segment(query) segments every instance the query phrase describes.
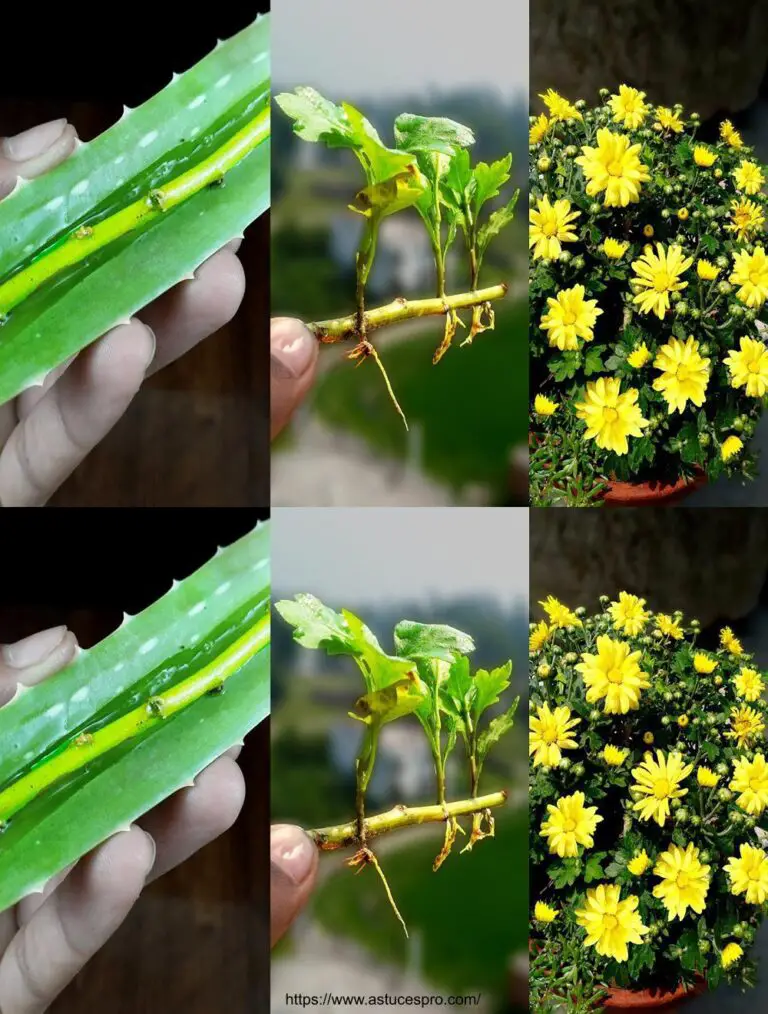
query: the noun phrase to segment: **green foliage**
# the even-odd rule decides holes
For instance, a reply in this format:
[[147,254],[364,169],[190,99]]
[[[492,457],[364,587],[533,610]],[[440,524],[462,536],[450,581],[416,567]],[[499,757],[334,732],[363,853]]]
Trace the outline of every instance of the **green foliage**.
[[[710,168],[696,163],[698,118],[677,108],[681,128],[662,127],[652,104],[639,125],[628,128],[615,115],[606,92],[603,98],[592,108],[581,102],[575,116],[548,119],[542,134],[534,134],[530,149],[529,174],[531,214],[540,209],[542,200],[566,201],[570,210],[579,213],[571,225],[576,239],[563,241],[559,255],[552,259],[533,253],[529,274],[531,324],[530,349],[532,368],[531,399],[543,392],[560,404],[555,418],[546,428],[532,411],[531,430],[544,444],[577,431],[601,480],[674,482],[704,471],[711,480],[723,474],[753,478],[756,459],[748,447],[766,400],[734,385],[725,360],[745,336],[762,343],[761,322],[768,318],[762,299],[749,306],[733,274],[736,254],[763,248],[767,198],[761,186],[753,193],[740,187],[734,174],[744,161],[756,162],[754,151],[746,145],[733,146],[724,138],[702,147],[717,157]],[[577,416],[576,405],[583,403],[587,386],[602,377],[619,382],[621,394],[635,390],[642,417],[649,422],[642,436],[630,435],[628,454],[599,448]],[[627,139],[651,178],[639,184],[639,197],[623,206],[607,206],[605,190],[587,194],[588,179],[579,160],[588,147],[596,147],[598,131],[606,129]],[[649,246],[655,255],[659,243],[666,250],[676,244],[692,262],[681,275],[682,290],[670,293],[669,308],[661,316],[645,312],[633,298],[639,291],[635,266]],[[658,384],[663,372],[657,364],[660,350],[674,338],[683,343],[694,339],[707,379],[702,406],[688,398],[681,411],[672,409]],[[585,300],[595,300],[600,311],[589,337],[580,332],[565,351],[553,344],[541,322],[558,294],[582,285]],[[735,209],[750,201],[754,214],[753,227],[740,230]],[[608,237],[627,245],[618,258],[609,257],[602,246]],[[704,259],[719,272],[714,280],[700,277],[696,266]],[[629,354],[645,345],[650,357],[643,365],[632,366]],[[738,437],[744,445],[732,453],[733,439],[724,460],[723,447],[728,437]]]

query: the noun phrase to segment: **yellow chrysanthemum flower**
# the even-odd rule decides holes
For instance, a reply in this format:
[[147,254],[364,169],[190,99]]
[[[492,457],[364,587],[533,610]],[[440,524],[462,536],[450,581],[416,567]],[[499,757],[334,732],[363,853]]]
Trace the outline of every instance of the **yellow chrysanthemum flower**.
[[613,622],[613,626],[629,636],[634,636],[640,634],[644,628],[650,615],[645,609],[646,600],[629,593],[623,591],[619,593],[618,601],[611,602],[608,608],[608,612]]
[[602,244],[602,249],[606,256],[612,259],[617,260],[621,258],[627,250],[629,243],[624,241],[620,241],[611,237],[607,237]]
[[759,309],[768,297],[768,258],[762,246],[756,246],[752,252],[745,250],[739,251],[734,254],[734,269],[729,279],[732,284],[740,286],[737,293],[738,298],[752,308]]
[[710,149],[703,145],[699,144],[694,147],[693,152],[694,161],[699,167],[708,168],[712,166],[717,159],[717,154]]
[[561,762],[563,750],[576,748],[577,744],[572,731],[582,720],[577,717],[573,717],[570,709],[563,705],[551,710],[547,702],[537,707],[536,714],[531,715],[529,721],[529,755],[533,754],[533,766],[555,767]]
[[662,901],[668,912],[668,922],[677,918],[682,920],[689,908],[698,915],[704,911],[710,880],[710,866],[701,863],[699,859],[699,849],[691,842],[684,850],[675,844],[670,844],[668,850],[660,855],[654,868],[654,874],[661,878],[661,882],[653,890],[653,895]]
[[765,222],[765,216],[759,205],[747,199],[731,200],[731,222],[725,227],[730,231],[736,233],[739,240],[744,241],[752,234],[761,230]]
[[668,406],[668,413],[683,412],[689,402],[698,407],[704,404],[710,375],[710,360],[701,356],[699,352],[699,343],[691,336],[684,343],[673,336],[667,343],[660,348],[654,361],[654,368],[661,371],[661,376],[652,382],[654,390],[661,392]]
[[539,98],[545,103],[549,110],[552,121],[573,119],[582,120],[582,115],[576,107],[552,88],[549,88],[545,94],[539,94]]
[[736,801],[739,807],[754,816],[760,816],[768,805],[768,765],[763,754],[757,753],[752,760],[745,758],[740,758],[734,761],[734,776],[728,788],[739,795]]
[[600,128],[597,133],[597,147],[582,145],[582,155],[574,160],[582,168],[587,182],[586,193],[593,197],[605,191],[604,207],[624,207],[639,200],[641,184],[650,180],[649,169],[639,160],[640,144],[630,144],[629,138],[622,134],[614,133],[606,128]]
[[647,730],[643,735],[643,740],[645,744],[650,745],[654,743],[655,738],[653,733]]
[[732,174],[735,181],[735,185],[738,190],[750,195],[758,193],[765,182],[765,178],[760,167],[757,163],[744,159]]
[[656,627],[664,636],[668,636],[675,640],[679,640],[683,638],[683,631],[678,621],[674,620],[671,616],[664,614],[656,614]]
[[611,744],[607,744],[604,748],[602,755],[604,761],[610,766],[616,767],[621,766],[629,752],[628,750],[619,748]]
[[735,435],[731,435],[726,438],[721,447],[721,459],[726,462],[740,453],[743,448],[743,443],[741,439]]
[[644,341],[633,349],[631,353],[627,356],[627,361],[630,366],[635,369],[639,369],[645,366],[651,360],[652,354]]
[[738,943],[730,942],[723,949],[721,956],[721,963],[723,968],[727,969],[740,960],[743,955],[743,949]]
[[763,850],[747,844],[740,844],[740,857],[731,857],[725,865],[725,870],[731,882],[731,893],[737,896],[744,893],[747,904],[763,905],[768,898],[768,856]]
[[613,119],[629,129],[636,129],[642,125],[649,111],[648,105],[644,102],[645,94],[632,87],[621,84],[618,94],[611,95],[607,102],[613,114]]
[[550,124],[548,117],[543,113],[539,115],[531,126],[529,132],[529,145],[535,145],[540,143],[547,134]]
[[636,799],[631,808],[639,812],[642,820],[654,820],[662,827],[670,814],[670,800],[681,798],[689,791],[679,786],[693,772],[693,765],[686,765],[680,753],[672,752],[666,758],[662,750],[657,750],[655,761],[651,752],[645,754],[643,762],[632,770],[632,775],[635,780],[632,790],[633,794],[646,797]]
[[554,414],[558,407],[559,403],[550,399],[543,394],[536,394],[534,401],[534,410],[535,414],[541,417],[548,417]]
[[646,224],[643,228],[643,233],[645,237],[651,238],[655,233],[654,227],[650,224]]
[[720,269],[709,261],[703,258],[698,260],[696,266],[698,275],[702,280],[709,281],[716,279],[720,272]]
[[585,393],[585,400],[575,404],[577,418],[586,423],[585,439],[594,439],[598,447],[620,454],[628,453],[628,436],[642,436],[642,430],[649,425],[649,421],[643,417],[638,403],[638,391],[632,388],[621,394],[619,378],[601,378],[594,382],[587,382]]
[[743,147],[743,141],[741,135],[734,127],[730,119],[725,119],[720,125],[720,136],[731,148],[739,149]]
[[725,358],[724,362],[730,374],[731,384],[733,388],[745,387],[745,392],[749,397],[762,398],[768,390],[768,348],[761,341],[744,336],[740,338],[740,346],[739,350],[732,349]]
[[689,212],[688,208],[684,207],[677,211],[677,216],[680,221],[687,221],[690,216],[690,212]]
[[554,921],[560,911],[541,901],[535,903],[534,912],[534,918],[538,923],[548,924]]
[[687,714],[681,714],[677,719],[677,723],[680,728],[687,728],[689,724],[689,718]]
[[655,313],[661,320],[670,307],[670,293],[685,289],[689,283],[680,280],[680,276],[693,265],[693,258],[685,258],[681,246],[673,244],[666,251],[662,243],[657,243],[655,254],[649,245],[640,258],[632,263],[632,267],[636,274],[632,281],[636,288],[646,290],[637,292],[633,298],[633,302],[639,305],[642,313]]
[[738,708],[731,708],[731,730],[724,735],[735,740],[742,749],[751,740],[761,736],[765,729],[765,724],[760,714],[753,708],[743,706]]
[[608,714],[624,714],[638,708],[642,690],[650,686],[649,678],[640,668],[638,663],[642,653],[638,651],[631,652],[628,643],[612,639],[605,634],[597,637],[597,654],[582,653],[581,660],[574,668],[580,673],[587,691],[586,699],[589,704],[605,699],[604,711]]
[[577,236],[572,224],[582,213],[577,210],[572,210],[570,202],[566,199],[559,199],[552,204],[546,195],[537,201],[537,208],[531,208],[529,214],[530,227],[529,232],[529,247],[534,247],[533,259],[546,258],[555,260],[560,257],[563,243],[577,241]]
[[743,648],[741,642],[734,634],[731,628],[727,626],[720,630],[720,646],[733,655],[739,655],[743,654]]
[[547,614],[552,628],[568,629],[582,626],[582,622],[576,614],[553,596],[549,595],[546,600],[538,602]]
[[693,662],[696,672],[703,674],[711,674],[718,665],[717,660],[701,652],[696,652],[693,657]]
[[678,114],[666,107],[656,107],[656,120],[654,123],[654,128],[662,130],[669,130],[675,133],[679,133],[683,131],[684,125]]
[[742,667],[734,679],[734,683],[737,695],[749,702],[754,702],[760,698],[765,688],[764,682],[760,673],[755,669],[748,667]]
[[603,313],[595,300],[585,299],[585,287],[577,284],[571,288],[562,290],[553,297],[547,298],[548,312],[541,317],[540,327],[548,333],[549,346],[558,348],[562,351],[579,349],[579,338],[590,342],[594,336],[593,330],[597,317]]
[[581,791],[559,798],[555,805],[547,804],[548,819],[541,824],[541,835],[547,839],[550,853],[556,854],[561,858],[577,856],[579,845],[590,849],[594,843],[593,835],[597,824],[603,820],[595,807],[584,807],[585,795]]
[[629,895],[625,900],[620,899],[620,885],[600,885],[596,888],[587,889],[584,908],[575,911],[577,924],[587,931],[585,942],[587,946],[594,946],[598,954],[622,962],[628,959],[628,943],[641,944],[645,935],[649,932],[649,928],[644,925],[638,911],[639,899],[634,895]]
[[548,624],[542,619],[534,628],[531,632],[529,638],[529,653],[534,654],[539,652],[549,637],[550,631]]
[[701,766],[697,768],[696,776],[698,784],[704,788],[714,788],[720,780],[718,775],[706,766]]
[[634,876],[640,876],[644,874],[652,862],[644,849],[634,856],[627,864],[628,871]]

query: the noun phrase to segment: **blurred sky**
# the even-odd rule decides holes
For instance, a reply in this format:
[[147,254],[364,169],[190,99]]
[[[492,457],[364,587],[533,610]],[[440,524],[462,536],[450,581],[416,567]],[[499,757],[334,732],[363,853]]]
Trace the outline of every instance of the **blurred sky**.
[[491,596],[508,608],[519,602],[525,609],[528,589],[528,508],[333,508],[275,508],[272,513],[272,569],[274,589],[280,594],[294,595],[305,590],[347,608],[419,598],[451,598],[470,595]]
[[442,90],[494,85],[505,97],[528,90],[528,0],[472,0],[382,0],[379,4],[354,0],[272,0],[272,66],[274,83],[281,88],[307,84],[325,90],[336,102],[348,97],[388,97],[438,87]]

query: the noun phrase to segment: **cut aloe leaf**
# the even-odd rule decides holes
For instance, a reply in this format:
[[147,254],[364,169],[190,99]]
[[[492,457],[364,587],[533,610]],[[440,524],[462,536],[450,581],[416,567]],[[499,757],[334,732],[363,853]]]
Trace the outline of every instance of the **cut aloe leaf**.
[[0,712],[0,912],[43,886],[51,877],[182,787],[191,783],[204,767],[241,739],[269,713],[269,527],[268,522],[227,548],[137,616],[127,618],[116,631],[93,648],[80,653],[71,665],[51,679],[22,691]]
[[69,159],[46,175],[31,181],[18,181],[16,189],[0,204],[0,362],[0,404],[43,379],[48,372],[193,272],[220,247],[237,236],[270,206],[269,72],[269,15],[265,15],[214,51],[137,109],[126,110],[118,123],[89,143],[81,144]]

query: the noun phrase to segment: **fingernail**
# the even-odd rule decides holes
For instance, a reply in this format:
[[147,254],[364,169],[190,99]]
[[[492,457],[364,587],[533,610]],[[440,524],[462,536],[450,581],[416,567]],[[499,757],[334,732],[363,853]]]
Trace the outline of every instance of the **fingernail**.
[[270,338],[271,346],[271,375],[280,379],[298,379],[306,372],[312,362],[315,351],[315,339],[309,330],[299,321],[291,319],[272,321]]
[[151,861],[149,864],[147,876],[151,873],[154,867],[157,854],[157,847],[154,838],[142,828],[141,829],[148,840],[151,847],[151,852],[152,856]]
[[2,144],[2,149],[5,155],[13,161],[22,162],[40,155],[60,137],[66,125],[66,118],[60,118],[31,128],[14,136],[3,139]]
[[271,829],[271,863],[296,886],[300,886],[308,877],[313,867],[315,855],[315,845],[301,828],[290,825],[277,825]]
[[22,669],[44,661],[61,642],[65,635],[67,630],[66,626],[62,625],[37,633],[15,643],[2,646],[2,655],[6,663],[13,668]]
[[149,367],[153,362],[156,354],[157,348],[157,341],[155,333],[152,328],[145,324],[144,325],[150,336],[152,341],[152,349],[151,354],[148,360],[147,366]]

